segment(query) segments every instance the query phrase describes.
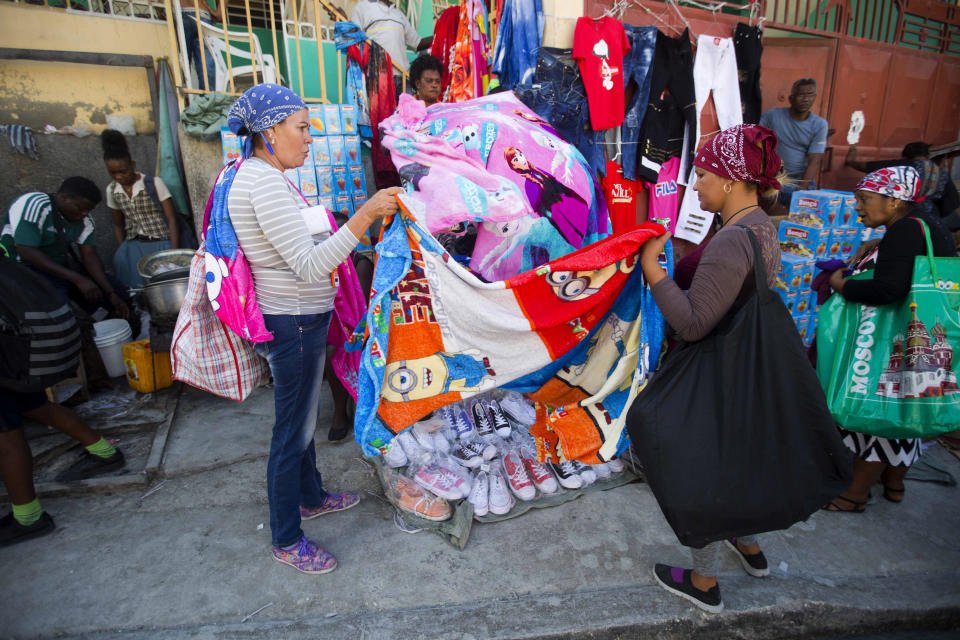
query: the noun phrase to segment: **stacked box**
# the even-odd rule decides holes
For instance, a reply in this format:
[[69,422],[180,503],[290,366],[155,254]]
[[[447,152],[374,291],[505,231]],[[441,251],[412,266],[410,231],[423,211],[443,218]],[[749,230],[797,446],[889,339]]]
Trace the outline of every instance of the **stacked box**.
[[335,166],[332,168],[333,178],[333,189],[335,195],[350,195],[350,189],[348,189],[348,176],[347,167],[343,166]]
[[320,138],[315,138],[311,144],[311,153],[313,160],[313,164],[317,167],[329,167],[331,162],[328,139],[324,137],[318,137]]
[[337,135],[343,132],[340,115],[340,105],[323,105],[323,120],[326,130],[326,135]]
[[828,228],[816,226],[810,226],[789,220],[784,220],[779,223],[778,238],[781,243],[790,242],[799,244],[807,248],[815,258],[821,259],[825,257],[829,243],[831,232]]
[[820,220],[820,226],[827,227],[833,227],[840,224],[841,209],[844,203],[844,199],[839,193],[822,190],[798,190],[793,193],[788,216],[792,220],[813,226],[816,226],[815,220]]
[[341,130],[344,135],[352,135],[357,133],[358,129],[358,119],[356,107],[354,105],[342,104],[344,105],[339,105],[340,111]]
[[323,105],[308,105],[308,118],[310,126],[310,135],[313,137],[327,136],[326,127],[323,120]]

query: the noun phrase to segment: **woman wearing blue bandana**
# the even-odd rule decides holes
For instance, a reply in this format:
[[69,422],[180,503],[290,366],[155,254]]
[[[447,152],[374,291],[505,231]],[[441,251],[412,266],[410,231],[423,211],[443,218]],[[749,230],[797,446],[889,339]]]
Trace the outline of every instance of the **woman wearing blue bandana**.
[[310,207],[282,172],[302,165],[311,149],[307,107],[297,94],[276,84],[260,84],[246,91],[231,107],[227,124],[233,132],[245,137],[243,162],[237,170],[227,198],[230,219],[253,274],[255,291],[267,327],[275,339],[257,345],[257,350],[267,358],[274,381],[276,422],[273,429],[267,473],[267,486],[274,558],[305,573],[326,573],[337,567],[335,557],[304,536],[300,522],[357,505],[358,496],[348,492],[337,494],[325,492],[317,466],[313,435],[317,420],[326,349],[326,336],[337,289],[336,272],[374,220],[397,212],[396,188],[382,190],[369,199],[343,227],[332,234],[326,213],[321,207]]

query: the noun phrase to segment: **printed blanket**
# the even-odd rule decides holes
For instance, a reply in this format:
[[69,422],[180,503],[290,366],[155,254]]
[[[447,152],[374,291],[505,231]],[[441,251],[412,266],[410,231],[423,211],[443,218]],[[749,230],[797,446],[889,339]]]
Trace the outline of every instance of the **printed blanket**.
[[381,122],[382,137],[408,195],[409,212],[432,234],[447,232],[470,221],[479,225],[476,243],[469,267],[488,281],[503,280],[541,265],[610,235],[607,205],[589,165],[577,149],[560,138],[554,129],[508,91],[455,104],[436,104],[427,109],[421,101],[402,95],[397,113]]
[[662,226],[649,222],[504,281],[485,283],[453,259],[409,212],[410,197],[401,195],[401,213],[391,219],[377,248],[378,256],[371,297],[364,323],[354,335],[354,344],[363,343],[355,433],[366,454],[375,455],[400,431],[442,406],[496,387],[525,392],[538,403],[538,422],[532,429],[542,460],[578,459],[589,464],[609,460],[623,451],[628,443],[624,423],[627,410],[658,361],[665,324],[636,265],[642,243],[665,232]]

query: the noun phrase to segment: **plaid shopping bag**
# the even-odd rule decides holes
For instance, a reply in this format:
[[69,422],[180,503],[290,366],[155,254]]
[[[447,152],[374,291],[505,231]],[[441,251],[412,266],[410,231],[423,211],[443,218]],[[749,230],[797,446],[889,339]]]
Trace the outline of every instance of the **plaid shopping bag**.
[[216,315],[207,294],[205,251],[203,243],[192,260],[187,293],[176,323],[171,348],[171,362],[173,378],[222,397],[242,401],[255,389],[269,380],[270,374],[267,361],[256,352],[252,344],[227,328]]

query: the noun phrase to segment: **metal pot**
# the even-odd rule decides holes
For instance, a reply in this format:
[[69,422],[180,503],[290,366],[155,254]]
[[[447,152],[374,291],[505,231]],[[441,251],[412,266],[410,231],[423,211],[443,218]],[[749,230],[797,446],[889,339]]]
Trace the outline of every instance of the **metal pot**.
[[148,283],[140,290],[144,297],[152,318],[159,319],[176,318],[183,304],[187,292],[189,277],[176,277]]
[[195,250],[189,249],[171,249],[152,253],[145,256],[139,260],[137,267],[138,272],[145,282],[150,282],[157,277],[174,270],[184,270],[188,273]]

